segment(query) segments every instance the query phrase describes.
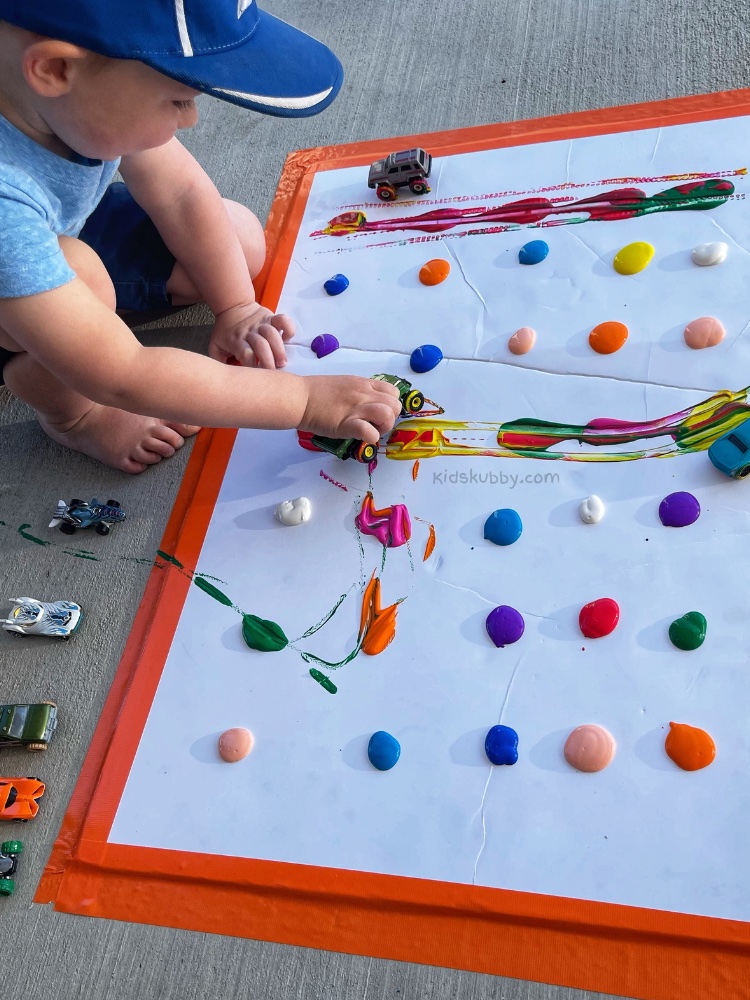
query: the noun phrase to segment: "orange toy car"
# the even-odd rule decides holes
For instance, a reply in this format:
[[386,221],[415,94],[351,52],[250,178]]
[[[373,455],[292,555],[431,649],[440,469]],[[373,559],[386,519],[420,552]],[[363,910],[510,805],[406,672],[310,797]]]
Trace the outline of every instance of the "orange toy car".
[[16,777],[8,778],[0,777],[0,820],[26,821],[36,816],[39,809],[38,801],[44,793],[46,787],[42,781],[34,777]]

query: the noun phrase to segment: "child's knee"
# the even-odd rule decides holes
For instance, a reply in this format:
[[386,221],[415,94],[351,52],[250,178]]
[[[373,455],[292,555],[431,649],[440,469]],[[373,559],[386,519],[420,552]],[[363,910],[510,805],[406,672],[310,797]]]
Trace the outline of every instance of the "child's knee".
[[250,275],[253,278],[259,273],[265,260],[265,238],[262,225],[255,215],[244,205],[224,198],[224,204],[242,246]]
[[77,275],[105,305],[114,310],[116,306],[116,293],[110,277],[97,253],[84,242],[76,238],[61,236],[58,238],[60,246],[70,267],[75,271]]

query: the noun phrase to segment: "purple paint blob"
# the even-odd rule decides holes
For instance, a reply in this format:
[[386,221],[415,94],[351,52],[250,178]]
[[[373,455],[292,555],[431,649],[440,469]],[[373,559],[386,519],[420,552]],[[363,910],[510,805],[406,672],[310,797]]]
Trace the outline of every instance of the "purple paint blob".
[[663,526],[682,527],[694,523],[700,515],[700,505],[696,497],[687,492],[675,492],[665,497],[661,502],[659,508],[659,516]]
[[336,337],[330,334],[323,334],[315,337],[311,344],[311,349],[319,359],[328,355],[338,349],[340,345]]
[[525,625],[522,615],[515,609],[509,606],[497,606],[486,618],[486,630],[493,643],[500,648],[518,641],[524,633]]

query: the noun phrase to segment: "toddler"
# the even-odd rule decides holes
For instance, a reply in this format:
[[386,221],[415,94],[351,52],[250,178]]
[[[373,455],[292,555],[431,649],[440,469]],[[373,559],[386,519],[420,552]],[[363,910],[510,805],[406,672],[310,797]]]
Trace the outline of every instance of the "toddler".
[[[262,266],[265,248],[260,222],[244,206],[225,200],[174,134],[198,120],[194,99],[200,91],[267,114],[296,117],[318,113],[334,99],[343,79],[339,62],[322,43],[258,9],[252,0],[0,0],[0,383],[35,409],[41,427],[56,441],[124,471],[136,473],[174,453],[201,425],[268,428],[298,428],[331,437],[355,438],[374,443],[391,428],[401,409],[396,388],[388,383],[352,376],[296,376],[282,371],[293,323],[256,303],[252,280]],[[116,312],[185,305],[204,300],[215,315],[207,357],[178,349],[142,346]],[[118,168],[125,184],[111,181]],[[233,356],[241,366],[223,364]]]

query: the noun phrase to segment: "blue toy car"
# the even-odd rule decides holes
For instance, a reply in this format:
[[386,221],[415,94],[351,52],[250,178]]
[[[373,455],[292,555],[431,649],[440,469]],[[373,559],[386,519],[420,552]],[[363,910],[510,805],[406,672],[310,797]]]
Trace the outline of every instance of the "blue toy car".
[[110,530],[110,525],[124,521],[126,516],[119,503],[111,499],[105,504],[99,502],[95,497],[88,503],[79,499],[72,499],[68,505],[63,499],[58,502],[56,512],[49,526],[53,527],[58,526],[61,532],[70,535],[74,534],[77,528],[94,527],[96,532],[102,535],[107,535]]
[[714,466],[728,477],[739,479],[745,478],[750,472],[750,418],[715,441],[708,449],[708,456]]

